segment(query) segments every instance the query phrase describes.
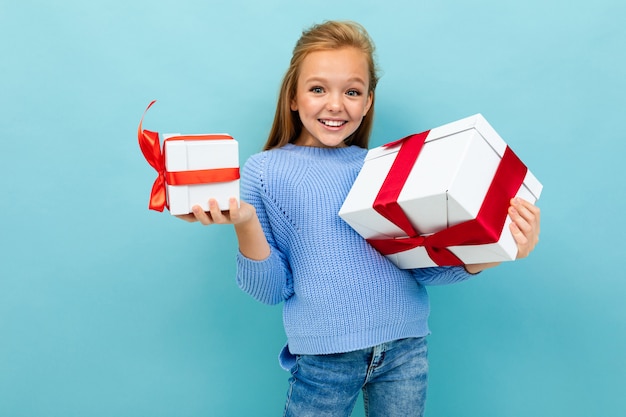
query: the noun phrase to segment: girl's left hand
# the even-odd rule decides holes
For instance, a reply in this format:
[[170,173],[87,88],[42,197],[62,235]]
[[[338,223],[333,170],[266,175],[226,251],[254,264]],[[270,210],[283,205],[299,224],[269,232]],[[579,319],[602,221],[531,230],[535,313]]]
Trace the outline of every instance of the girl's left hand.
[[518,246],[518,250],[517,259],[527,257],[537,244],[539,240],[540,226],[540,209],[526,200],[516,197],[511,200],[511,205],[508,212],[512,220],[510,227],[511,232]]

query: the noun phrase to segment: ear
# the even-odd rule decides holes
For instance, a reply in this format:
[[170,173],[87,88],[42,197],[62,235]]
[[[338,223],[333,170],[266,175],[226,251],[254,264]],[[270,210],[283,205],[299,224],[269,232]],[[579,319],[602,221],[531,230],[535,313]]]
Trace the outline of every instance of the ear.
[[295,99],[295,98],[291,100],[290,105],[290,109],[293,111],[297,111],[298,109],[297,103]]

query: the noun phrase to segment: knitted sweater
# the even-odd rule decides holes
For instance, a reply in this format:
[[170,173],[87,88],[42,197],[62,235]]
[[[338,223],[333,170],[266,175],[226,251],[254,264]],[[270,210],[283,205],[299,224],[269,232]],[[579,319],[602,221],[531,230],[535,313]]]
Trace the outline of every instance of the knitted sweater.
[[352,351],[403,338],[428,335],[429,303],[425,285],[454,283],[471,277],[463,267],[447,267],[401,270],[380,254],[338,216],[338,212],[362,165],[367,151],[360,147],[328,148],[288,145],[251,156],[241,171],[241,198],[254,206],[271,249],[270,257],[257,262],[238,253],[237,283],[242,289],[261,302],[269,304],[284,302],[283,319],[290,352],[294,354],[326,354]]

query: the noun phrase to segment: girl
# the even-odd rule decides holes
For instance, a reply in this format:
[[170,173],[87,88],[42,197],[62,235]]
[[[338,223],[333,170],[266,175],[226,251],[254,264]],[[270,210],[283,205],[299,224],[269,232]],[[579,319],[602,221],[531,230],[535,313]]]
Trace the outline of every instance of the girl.
[[[427,323],[429,304],[425,286],[458,282],[495,264],[485,264],[405,270],[398,269],[339,218],[337,214],[363,163],[374,116],[373,108],[378,77],[373,57],[374,47],[365,29],[357,23],[329,21],[306,30],[295,46],[289,68],[283,80],[273,125],[263,152],[249,158],[241,173],[241,203],[231,198],[229,211],[221,212],[215,200],[210,200],[208,213],[197,207],[183,219],[204,224],[233,224],[239,243],[237,282],[242,289],[265,304],[284,303],[283,318],[288,341],[280,356],[281,365],[292,372],[284,416],[349,416],[362,390],[367,416],[423,416],[428,371],[426,337],[429,332]],[[519,248],[519,257],[527,256],[539,239],[539,209],[527,202],[515,199],[508,212],[513,220],[511,229]]]

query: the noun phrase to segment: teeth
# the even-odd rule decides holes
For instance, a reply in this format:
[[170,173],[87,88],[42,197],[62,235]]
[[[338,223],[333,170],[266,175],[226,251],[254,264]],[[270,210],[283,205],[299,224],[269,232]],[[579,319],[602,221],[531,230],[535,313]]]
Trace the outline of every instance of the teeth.
[[333,127],[338,127],[344,124],[344,121],[337,121],[325,120],[321,120],[326,126]]

